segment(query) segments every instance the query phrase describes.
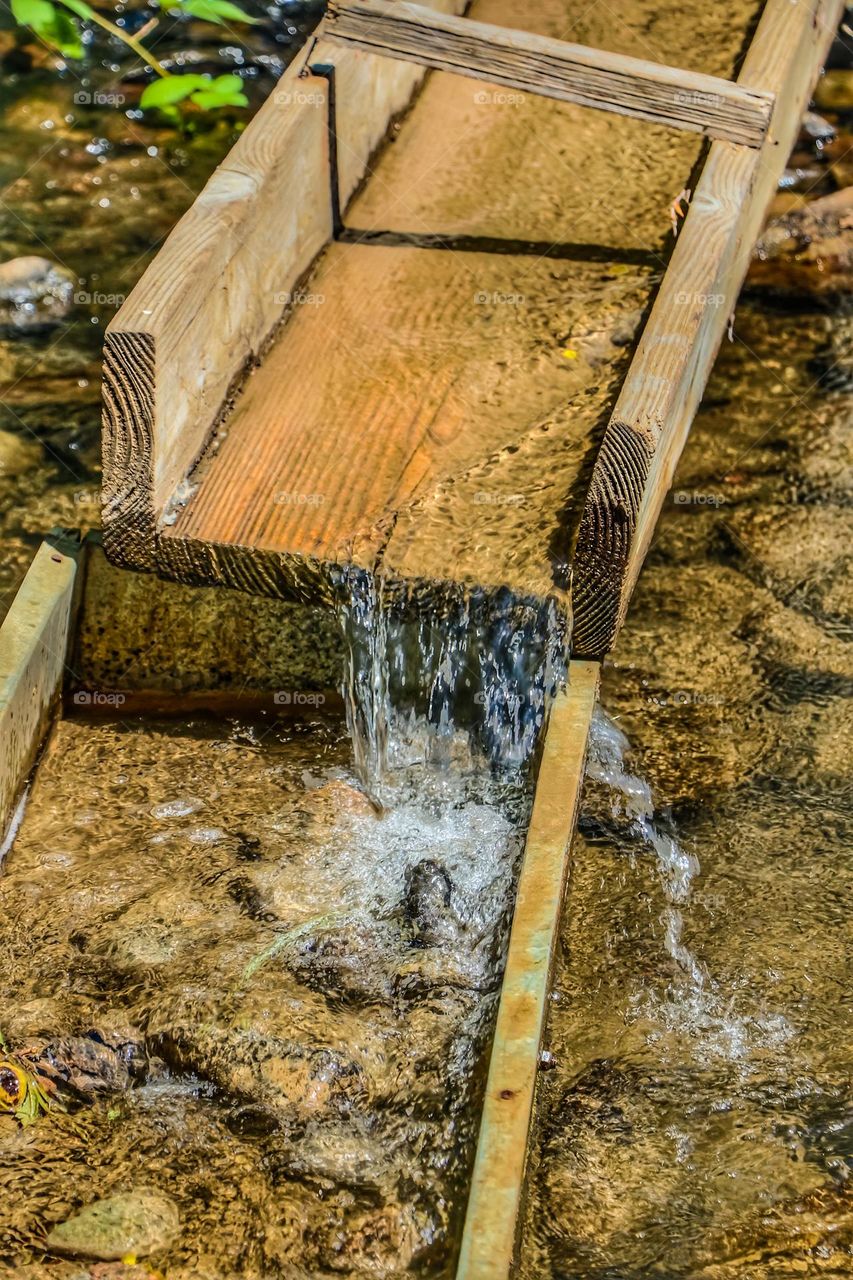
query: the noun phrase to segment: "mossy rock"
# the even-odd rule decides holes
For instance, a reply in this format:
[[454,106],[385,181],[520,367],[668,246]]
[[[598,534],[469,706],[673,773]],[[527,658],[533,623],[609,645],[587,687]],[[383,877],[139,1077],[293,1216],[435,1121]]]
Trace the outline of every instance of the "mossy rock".
[[167,1248],[177,1236],[180,1226],[177,1208],[171,1200],[156,1191],[136,1190],[94,1202],[52,1229],[47,1239],[48,1249],[55,1253],[102,1261],[120,1260],[129,1256],[145,1256]]

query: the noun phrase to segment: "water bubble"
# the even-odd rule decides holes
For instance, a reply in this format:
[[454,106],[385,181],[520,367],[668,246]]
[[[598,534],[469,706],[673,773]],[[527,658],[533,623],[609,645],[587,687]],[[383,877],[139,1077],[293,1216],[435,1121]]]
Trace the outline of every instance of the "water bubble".
[[149,811],[152,817],[159,819],[167,819],[184,817],[196,811],[202,807],[202,800],[193,797],[178,798],[156,804]]

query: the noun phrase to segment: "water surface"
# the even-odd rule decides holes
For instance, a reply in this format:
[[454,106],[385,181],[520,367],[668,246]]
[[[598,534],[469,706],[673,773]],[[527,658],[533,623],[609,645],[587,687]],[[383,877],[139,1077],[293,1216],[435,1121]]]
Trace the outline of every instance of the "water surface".
[[[596,724],[548,1026],[556,1069],[542,1076],[532,1189],[522,1250],[522,1276],[623,1280],[650,1277],[744,1280],[853,1274],[853,1226],[848,1195],[853,1133],[850,1093],[851,748],[850,395],[841,376],[843,315],[794,315],[741,305],[734,342],[722,354],[679,470],[624,631],[604,674],[602,701],[609,715]],[[812,363],[834,329],[839,390],[827,393],[817,385]]]

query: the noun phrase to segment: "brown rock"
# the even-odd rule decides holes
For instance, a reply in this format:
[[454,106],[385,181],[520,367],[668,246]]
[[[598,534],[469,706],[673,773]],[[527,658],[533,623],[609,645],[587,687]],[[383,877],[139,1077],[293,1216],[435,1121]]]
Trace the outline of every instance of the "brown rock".
[[75,278],[65,268],[42,257],[31,255],[12,259],[0,265],[0,326],[22,331],[27,331],[58,323],[70,313],[74,302]]
[[47,1239],[47,1248],[55,1253],[107,1262],[118,1261],[129,1255],[147,1255],[168,1247],[178,1234],[180,1223],[177,1208],[170,1199],[156,1191],[140,1189],[94,1202],[84,1207],[80,1212],[54,1227]]
[[839,133],[834,139],[825,146],[823,152],[829,164],[831,173],[838,188],[844,188],[853,185],[853,136],[849,133]]
[[747,279],[749,285],[781,296],[836,297],[850,293],[853,288],[853,187],[847,187],[774,219],[767,225],[758,243]]
[[853,110],[853,70],[846,68],[828,70],[817,84],[814,95],[814,101],[819,110],[833,112]]

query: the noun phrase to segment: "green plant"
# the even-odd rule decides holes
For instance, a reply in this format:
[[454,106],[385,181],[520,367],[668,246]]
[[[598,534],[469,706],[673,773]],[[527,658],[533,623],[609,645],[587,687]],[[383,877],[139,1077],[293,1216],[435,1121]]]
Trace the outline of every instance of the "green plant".
[[[137,36],[130,35],[84,0],[11,0],[12,13],[18,24],[30,27],[39,39],[69,59],[78,59],[84,56],[80,30],[75,19],[93,23],[120,40],[155,71],[158,78],[146,87],[140,100],[141,109],[158,109],[172,115],[177,104],[188,101],[204,110],[222,107],[248,105],[240,77],[234,74],[216,76],[193,74],[173,74],[164,68]],[[187,14],[221,26],[229,22],[252,23],[258,21],[230,0],[154,0],[160,8]]]

